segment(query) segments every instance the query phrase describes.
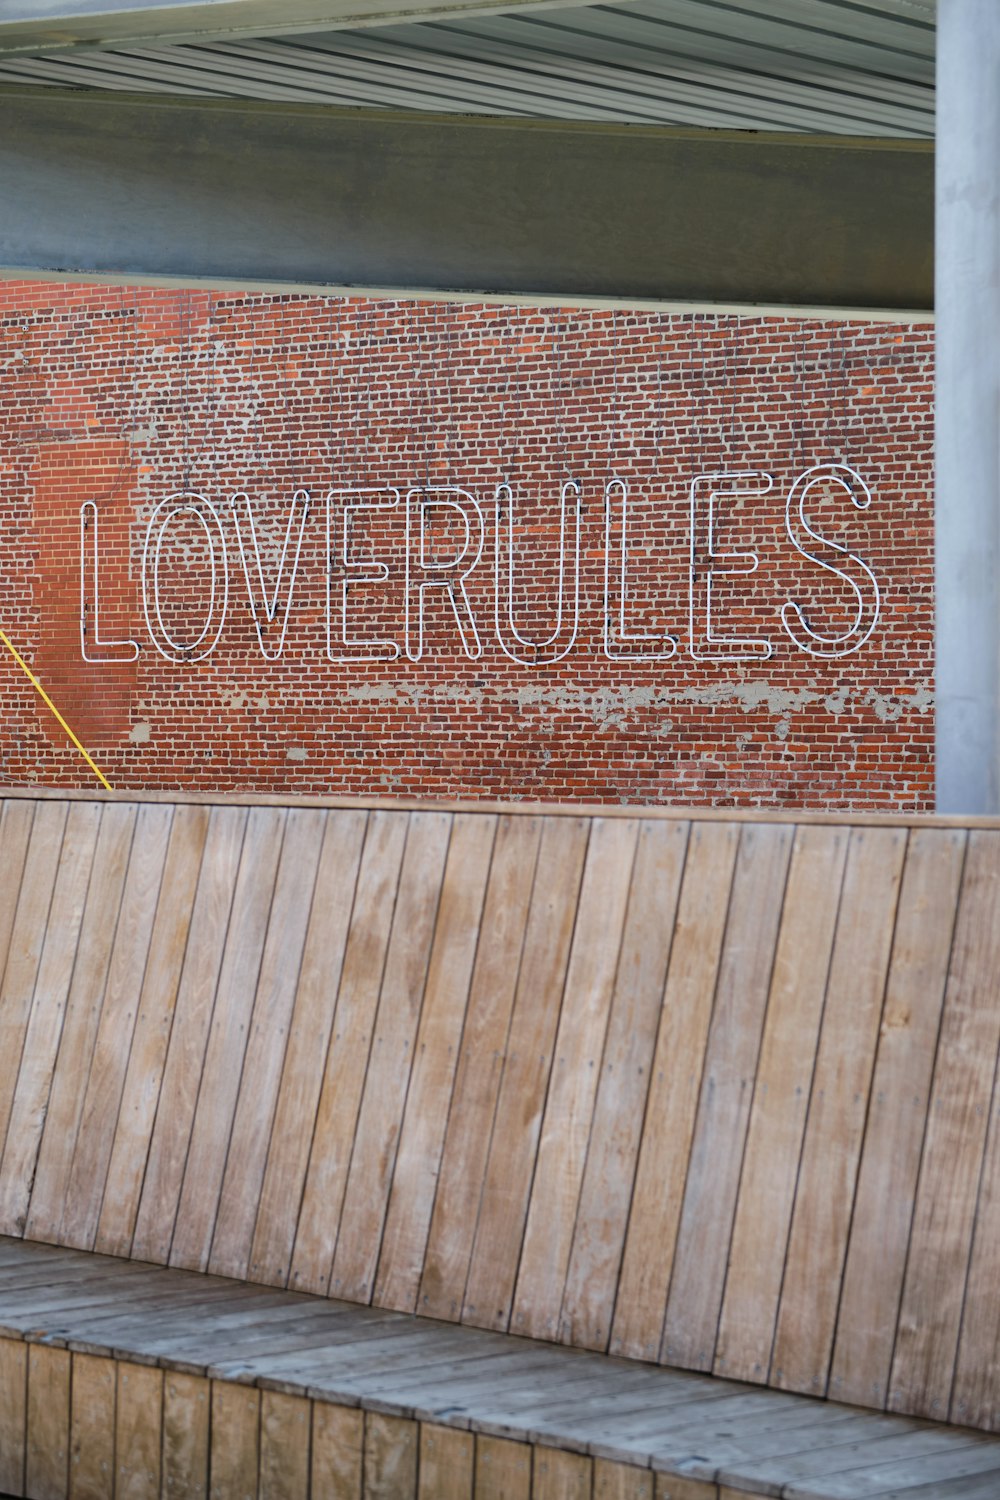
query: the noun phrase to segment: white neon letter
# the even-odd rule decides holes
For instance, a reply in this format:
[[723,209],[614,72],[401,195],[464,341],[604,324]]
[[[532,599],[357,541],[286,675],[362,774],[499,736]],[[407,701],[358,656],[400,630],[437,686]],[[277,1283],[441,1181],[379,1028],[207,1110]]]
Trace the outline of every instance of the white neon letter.
[[[789,491],[786,506],[786,526],[789,537],[798,552],[819,567],[841,579],[853,590],[855,597],[855,618],[847,630],[833,636],[822,635],[811,627],[797,601],[787,601],[781,608],[782,623],[794,643],[801,650],[820,658],[838,658],[858,650],[871,636],[880,618],[881,598],[878,582],[871,568],[857,555],[841,544],[823,536],[814,529],[806,516],[805,503],[810,490],[817,484],[835,485],[845,492],[858,510],[869,508],[872,497],[867,485],[858,473],[847,465],[827,463],[813,466],[800,474]],[[793,501],[796,505],[799,525],[810,539],[850,559],[864,575],[870,585],[871,597],[866,600],[866,592],[849,573],[809,551],[797,538],[792,522]]]
[[[677,651],[677,639],[667,633],[661,637],[629,631],[626,624],[627,600],[627,539],[629,490],[626,480],[614,478],[605,486],[605,525],[603,649],[609,659],[662,660],[671,658]],[[617,624],[612,611],[610,574],[612,547],[612,515],[616,499],[620,505],[620,537]],[[628,647],[654,645],[656,649],[636,650]]]
[[[424,650],[424,596],[427,588],[443,587],[448,593],[464,652],[472,660],[482,655],[482,646],[465,583],[480,559],[484,541],[484,526],[482,512],[476,499],[466,491],[454,486],[433,486],[425,489],[413,489],[408,492],[406,503],[406,654],[411,661],[420,661]],[[454,559],[444,563],[428,560],[426,544],[426,513],[436,507],[452,509],[461,517],[464,529],[464,543]],[[412,582],[415,570],[425,576],[419,583]],[[473,523],[477,533],[475,547],[472,540]],[[459,572],[469,555],[472,560]]]
[[[330,660],[339,663],[376,660],[391,661],[398,659],[400,652],[399,644],[390,640],[363,641],[350,638],[348,630],[348,590],[363,585],[384,584],[390,576],[389,566],[382,562],[363,563],[350,559],[350,548],[353,516],[361,511],[391,511],[400,505],[401,491],[392,487],[378,488],[340,488],[329,490],[326,499],[327,600],[327,655]],[[334,650],[333,631],[333,569],[335,556],[333,506],[337,499],[342,499],[342,548],[340,564],[344,570],[340,592],[340,627],[343,649]]]
[[[225,622],[228,606],[228,558],[224,531],[219,513],[207,498],[194,492],[181,492],[168,497],[157,505],[149,519],[143,551],[142,574],[143,607],[147,626],[154,647],[166,659],[173,662],[195,662],[203,659],[215,649]],[[211,592],[202,629],[194,640],[186,644],[175,641],[166,629],[161,610],[160,567],[163,542],[169,527],[179,516],[193,515],[204,530],[211,568]]]
[[[310,508],[310,498],[307,492],[298,489],[292,497],[283,547],[279,561],[272,599],[268,600],[253,509],[249,496],[243,492],[233,496],[231,502],[235,521],[237,538],[250,607],[261,652],[267,660],[276,660],[281,656],[287,631],[305,527]],[[298,527],[277,648],[270,652],[266,645],[260,614],[268,626],[274,624],[297,514]],[[254,558],[255,573],[252,579],[246,536],[244,532],[244,518]],[[257,585],[259,589],[260,606],[257,601]]]
[[[140,646],[132,639],[108,641],[102,639],[100,633],[100,605],[98,563],[98,510],[95,502],[87,501],[81,507],[80,584],[80,615],[79,620],[81,651],[83,659],[89,662],[135,661],[140,653]],[[91,595],[88,601],[87,587],[88,559],[90,563]],[[92,618],[88,626],[88,612]]]
[[[690,485],[690,560],[689,583],[690,646],[692,656],[698,660],[734,660],[771,657],[773,650],[771,642],[761,637],[727,637],[715,635],[713,625],[713,581],[715,577],[754,573],[760,564],[758,554],[747,550],[720,552],[715,547],[716,503],[723,498],[764,495],[774,487],[771,475],[758,471],[734,471],[698,475]],[[698,494],[704,486],[709,491],[703,517]],[[712,566],[719,562],[727,562],[727,567]]]
[[[569,653],[576,641],[579,627],[580,593],[581,486],[572,480],[562,484],[560,495],[559,564],[557,591],[558,600],[555,623],[552,632],[543,640],[534,641],[521,634],[514,621],[514,504],[512,487],[505,482],[497,488],[495,498],[496,528],[495,557],[494,616],[497,639],[504,653],[519,664],[534,666],[558,662]],[[573,573],[571,608],[566,608],[566,549],[567,515],[572,505],[574,520]],[[504,550],[502,539],[506,521],[506,608],[501,608],[501,555]],[[506,626],[517,645],[531,652],[530,656],[520,655],[516,647],[507,643],[501,616],[506,615]],[[563,640],[567,615],[570,621],[568,637]]]

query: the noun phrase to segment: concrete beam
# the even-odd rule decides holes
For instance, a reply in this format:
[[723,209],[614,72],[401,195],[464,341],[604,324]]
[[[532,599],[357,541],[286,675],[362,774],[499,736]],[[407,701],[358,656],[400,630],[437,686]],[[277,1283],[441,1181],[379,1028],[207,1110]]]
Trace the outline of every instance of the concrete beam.
[[116,48],[138,43],[160,44],[226,39],[230,41],[270,35],[283,35],[432,19],[459,14],[497,14],[530,4],[533,10],[594,3],[598,0],[483,0],[179,0],[140,0],[116,5],[105,0],[0,0],[0,56],[47,55],[77,48]]
[[942,813],[1000,813],[1000,88],[1000,9],[995,0],[940,0],[938,19],[937,289],[939,317],[936,339],[936,726],[937,806]]
[[843,310],[904,315],[931,308],[933,155],[924,143],[441,117],[243,103],[204,103],[11,87],[0,92],[0,273],[172,279],[195,283],[343,287],[441,293]]

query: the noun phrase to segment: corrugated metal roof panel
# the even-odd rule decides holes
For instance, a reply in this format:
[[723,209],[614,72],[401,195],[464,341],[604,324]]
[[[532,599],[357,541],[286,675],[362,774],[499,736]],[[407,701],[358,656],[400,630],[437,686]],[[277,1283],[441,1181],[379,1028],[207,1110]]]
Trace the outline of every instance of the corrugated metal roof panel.
[[912,138],[933,136],[934,10],[931,0],[637,0],[627,3],[409,24],[244,41],[83,51],[3,62],[0,78],[74,87],[503,116]]

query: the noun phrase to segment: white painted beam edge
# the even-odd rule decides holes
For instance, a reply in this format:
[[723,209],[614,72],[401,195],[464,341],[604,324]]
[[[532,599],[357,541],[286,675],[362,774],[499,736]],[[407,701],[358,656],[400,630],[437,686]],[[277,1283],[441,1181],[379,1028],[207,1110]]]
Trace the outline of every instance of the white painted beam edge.
[[935,311],[925,308],[905,309],[742,303],[521,294],[503,294],[474,290],[443,291],[436,289],[245,280],[99,274],[0,265],[0,281],[160,288],[169,289],[343,297],[390,300],[584,309],[620,309],[669,313],[880,323],[933,324]]

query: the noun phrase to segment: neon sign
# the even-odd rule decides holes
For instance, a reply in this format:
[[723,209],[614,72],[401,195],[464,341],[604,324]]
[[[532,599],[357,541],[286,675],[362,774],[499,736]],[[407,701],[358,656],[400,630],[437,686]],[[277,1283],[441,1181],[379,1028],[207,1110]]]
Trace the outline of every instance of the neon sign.
[[[487,522],[477,497],[459,486],[443,485],[403,490],[393,486],[329,489],[324,496],[326,556],[326,655],[334,663],[421,661],[426,653],[425,602],[429,590],[442,590],[453,615],[460,649],[471,662],[483,656],[484,644],[468,585],[487,547]],[[184,490],[162,499],[148,519],[142,552],[140,590],[149,643],[167,662],[202,662],[218,648],[231,604],[230,553],[223,510],[202,494]],[[813,567],[839,579],[854,595],[854,618],[846,630],[827,636],[813,627],[798,601],[788,598],[777,608],[783,630],[796,648],[817,658],[836,659],[858,651],[871,637],[881,616],[881,590],[873,570],[856,552],[817,530],[806,511],[810,493],[822,485],[845,497],[857,511],[867,509],[873,497],[862,477],[848,465],[824,462],[802,471],[787,491],[785,530],[793,549]],[[717,617],[716,579],[755,573],[761,561],[756,551],[719,548],[719,519],[728,502],[770,494],[775,480],[763,470],[736,470],[699,474],[689,485],[688,651],[695,661],[765,661],[772,656],[775,642],[764,636],[726,634]],[[515,492],[508,482],[495,489],[493,522],[493,626],[497,646],[515,664],[542,667],[564,660],[578,641],[581,610],[582,486],[573,479],[562,484],[553,625],[548,635],[536,640],[525,634],[516,619]],[[283,541],[269,590],[253,506],[245,491],[233,495],[228,507],[258,647],[265,660],[278,661],[285,647],[312,504],[308,491],[296,489],[289,504]],[[615,476],[604,487],[602,652],[613,661],[663,661],[678,654],[677,636],[635,632],[628,624],[629,484]],[[404,540],[402,627],[398,637],[364,638],[351,605],[357,590],[386,589],[392,572],[385,560],[357,558],[353,546],[354,519],[367,513],[389,519],[399,514]],[[188,641],[179,640],[164,611],[163,549],[172,528],[188,517],[196,523],[210,581],[200,605],[200,630]],[[141,647],[134,639],[107,639],[101,629],[99,519],[94,501],[81,507],[80,640],[84,660],[108,663],[137,660]],[[435,512],[447,514],[459,531],[462,543],[444,560],[432,557],[427,534]],[[826,561],[815,548],[829,548],[838,561]]]

